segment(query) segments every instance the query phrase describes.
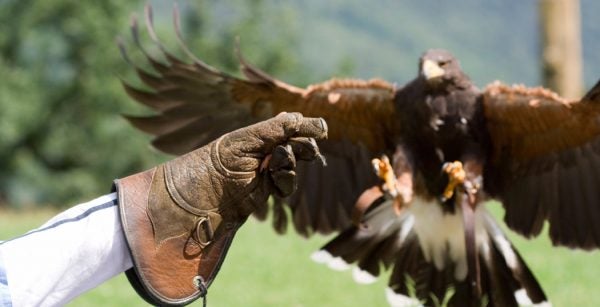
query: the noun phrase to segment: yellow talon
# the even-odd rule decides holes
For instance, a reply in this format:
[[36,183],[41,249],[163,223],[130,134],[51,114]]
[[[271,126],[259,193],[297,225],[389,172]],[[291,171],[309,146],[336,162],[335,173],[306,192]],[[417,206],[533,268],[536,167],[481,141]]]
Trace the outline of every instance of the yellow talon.
[[381,159],[376,158],[372,160],[372,164],[378,177],[384,181],[382,189],[391,195],[394,199],[393,204],[396,214],[399,215],[401,214],[405,201],[402,197],[403,197],[398,188],[398,180],[394,171],[390,163],[389,159],[386,155],[382,155]]
[[466,174],[463,168],[463,164],[459,161],[455,161],[453,162],[445,163],[442,168],[442,172],[443,171],[448,174],[449,178],[448,184],[443,193],[443,200],[449,199],[453,196],[455,188],[460,184],[462,184],[465,182]]
[[394,197],[398,196],[398,192],[396,188],[396,178],[388,157],[384,155],[379,159],[376,158],[372,160],[373,166],[379,178],[384,181],[383,189],[389,193]]

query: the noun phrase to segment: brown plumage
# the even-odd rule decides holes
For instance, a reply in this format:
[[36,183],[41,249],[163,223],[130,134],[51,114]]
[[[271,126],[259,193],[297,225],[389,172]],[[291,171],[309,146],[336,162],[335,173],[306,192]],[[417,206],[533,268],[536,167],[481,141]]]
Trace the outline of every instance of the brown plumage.
[[488,87],[483,96],[487,126],[493,145],[485,179],[489,194],[501,200],[506,210],[505,221],[509,227],[527,237],[535,236],[540,233],[545,220],[550,221],[550,236],[554,244],[576,248],[593,249],[600,247],[600,204],[600,192],[597,187],[600,183],[600,112],[600,97],[592,94],[600,88],[600,82],[581,101],[566,101],[554,93],[541,88],[529,89],[519,86],[510,87],[494,84]]
[[[357,262],[360,269],[376,276],[382,267],[393,268],[389,286],[397,294],[407,294],[406,275],[415,280],[418,298],[430,300],[429,292],[440,298],[448,285],[457,288],[451,305],[460,306],[480,300],[483,294],[493,306],[516,306],[515,291],[522,289],[535,304],[547,299],[528,268],[482,205],[489,198],[500,199],[506,210],[505,220],[508,226],[527,237],[539,235],[544,221],[550,221],[550,237],[555,244],[587,249],[600,247],[600,169],[600,83],[579,101],[568,101],[545,89],[493,84],[481,91],[474,86],[451,54],[443,50],[428,50],[420,59],[418,77],[400,88],[381,80],[331,80],[302,89],[282,82],[251,66],[240,56],[241,70],[245,78],[238,78],[216,70],[194,57],[184,44],[180,45],[193,61],[189,64],[175,57],[160,44],[152,28],[149,9],[146,24],[151,37],[160,48],[165,61],[156,59],[144,51],[138,37],[137,22],[132,23],[133,38],[153,68],[151,72],[135,67],[140,79],[151,91],[140,90],[124,83],[125,89],[132,98],[158,112],[148,117],[126,117],[134,126],[155,136],[152,144],[162,152],[182,154],[206,144],[224,133],[273,116],[281,112],[300,112],[307,116],[323,117],[329,125],[329,139],[318,144],[329,165],[304,164],[298,166],[298,191],[288,199],[276,199],[272,207],[275,230],[283,233],[289,224],[285,207],[289,208],[294,229],[303,235],[341,231],[323,250],[348,262]],[[371,159],[383,153],[393,157],[396,174],[406,179],[399,185],[410,192],[404,194],[403,211],[398,215],[392,211],[390,201],[384,198],[366,212],[360,225],[351,225],[351,214],[356,201],[363,191],[380,184],[371,167]],[[449,179],[441,170],[445,162],[463,162],[469,189],[457,190],[451,199],[439,200]],[[475,257],[479,262],[476,274],[472,261],[466,261],[464,225],[472,222],[475,235]],[[461,192],[474,198],[472,218],[461,217]],[[469,283],[473,275],[478,275],[480,294]],[[264,219],[266,211],[257,214]]]

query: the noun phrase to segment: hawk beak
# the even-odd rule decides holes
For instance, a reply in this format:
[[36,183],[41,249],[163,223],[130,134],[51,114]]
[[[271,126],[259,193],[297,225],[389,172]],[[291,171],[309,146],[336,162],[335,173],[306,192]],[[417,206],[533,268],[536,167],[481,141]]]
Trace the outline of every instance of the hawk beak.
[[436,62],[429,60],[424,60],[422,68],[422,72],[426,79],[427,80],[429,80],[443,76],[445,72]]

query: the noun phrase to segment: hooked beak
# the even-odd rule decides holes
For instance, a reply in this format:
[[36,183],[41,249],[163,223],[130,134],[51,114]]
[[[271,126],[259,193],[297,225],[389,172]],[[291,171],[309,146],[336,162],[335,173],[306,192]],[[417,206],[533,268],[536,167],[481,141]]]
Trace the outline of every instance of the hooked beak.
[[425,77],[428,81],[433,79],[436,78],[443,76],[445,72],[436,62],[429,60],[424,60],[422,68],[422,72]]

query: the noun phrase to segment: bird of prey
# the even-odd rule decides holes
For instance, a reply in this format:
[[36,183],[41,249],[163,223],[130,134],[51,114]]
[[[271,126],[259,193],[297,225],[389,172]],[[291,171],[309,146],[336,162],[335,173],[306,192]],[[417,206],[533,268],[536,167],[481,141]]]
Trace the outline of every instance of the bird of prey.
[[[131,22],[134,41],[150,63],[153,72],[134,65],[140,79],[149,89],[140,89],[124,83],[125,90],[132,98],[156,111],[152,116],[126,118],[137,128],[155,136],[151,145],[168,154],[182,154],[204,145],[226,132],[286,112],[300,112],[306,116],[325,118],[329,128],[329,138],[318,144],[327,161],[327,167],[315,164],[298,164],[298,192],[286,199],[275,198],[271,206],[275,230],[283,233],[290,222],[300,235],[339,232],[314,258],[326,262],[341,260],[358,265],[357,276],[364,280],[381,274],[383,269],[391,270],[388,292],[390,303],[398,306],[415,303],[414,297],[427,306],[442,300],[450,287],[453,292],[449,306],[479,305],[485,301],[491,306],[517,306],[524,303],[545,304],[547,298],[530,270],[482,204],[491,198],[501,202],[505,210],[504,221],[509,228],[528,238],[539,235],[546,220],[550,223],[549,234],[553,244],[589,250],[600,246],[600,93],[600,82],[580,100],[569,101],[546,89],[493,83],[482,90],[478,89],[461,69],[456,58],[444,50],[427,50],[419,60],[417,77],[402,87],[381,80],[334,79],[302,88],[287,84],[250,65],[238,53],[243,77],[236,77],[217,70],[194,56],[182,42],[176,15],[175,29],[183,51],[189,56],[189,62],[179,59],[161,45],[153,29],[151,11],[147,9],[146,24],[149,35],[159,48],[160,58],[147,52],[140,42],[137,22]],[[257,214],[264,219],[267,208]]]

